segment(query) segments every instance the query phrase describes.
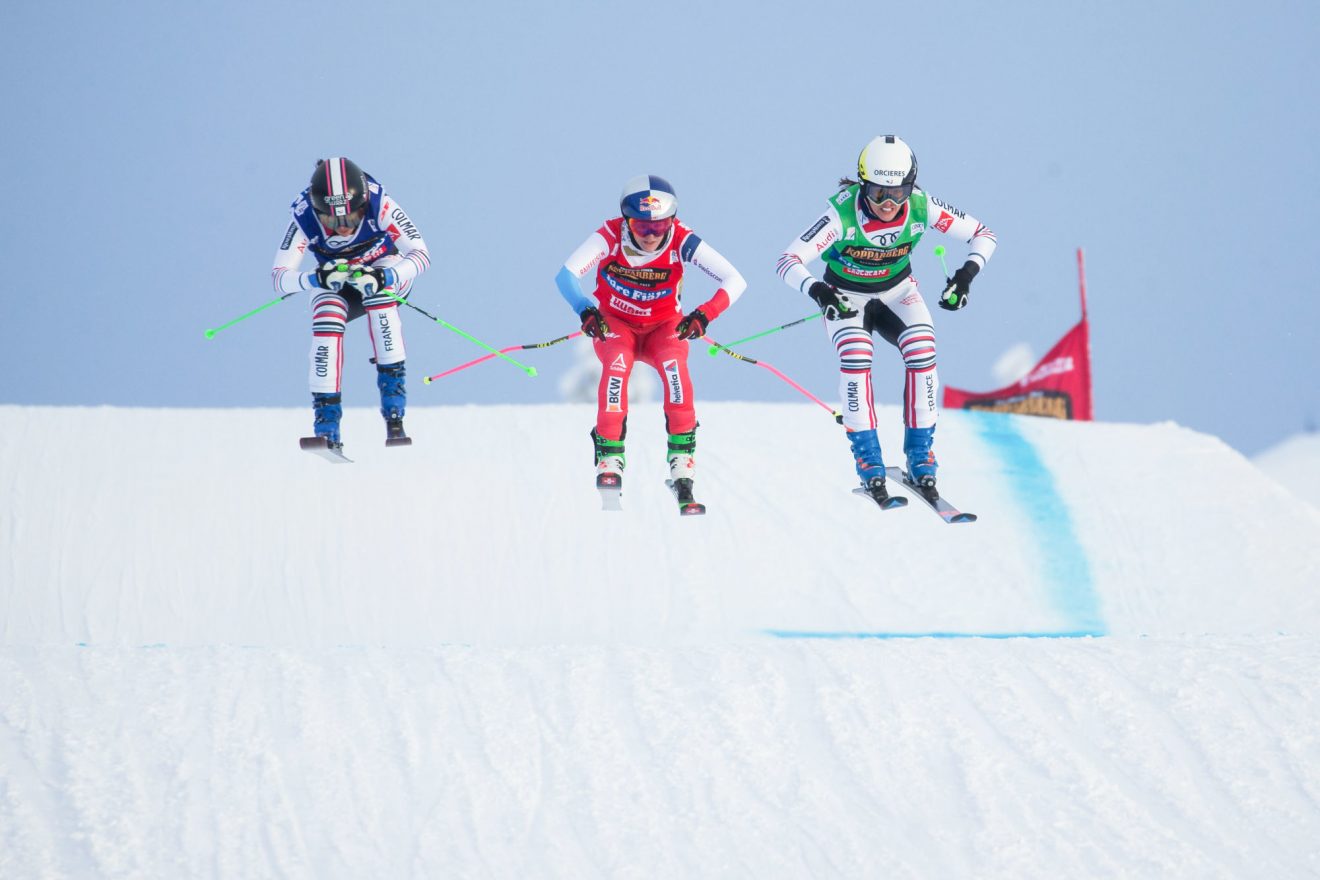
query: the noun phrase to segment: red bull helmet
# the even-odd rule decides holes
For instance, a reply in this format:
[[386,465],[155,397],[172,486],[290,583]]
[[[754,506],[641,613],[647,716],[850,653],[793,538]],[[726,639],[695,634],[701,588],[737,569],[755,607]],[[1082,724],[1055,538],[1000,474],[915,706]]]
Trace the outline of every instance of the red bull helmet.
[[675,217],[677,208],[677,199],[674,189],[664,178],[654,175],[640,175],[629,180],[622,193],[620,205],[621,212],[624,217],[641,220],[660,220]]

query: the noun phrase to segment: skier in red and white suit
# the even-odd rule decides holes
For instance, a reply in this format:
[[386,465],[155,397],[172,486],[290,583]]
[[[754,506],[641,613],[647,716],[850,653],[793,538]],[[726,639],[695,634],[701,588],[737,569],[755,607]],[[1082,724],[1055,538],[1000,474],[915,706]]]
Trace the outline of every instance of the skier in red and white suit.
[[[696,420],[693,389],[687,366],[688,341],[702,337],[709,323],[723,313],[746,289],[746,282],[732,264],[676,217],[677,202],[673,187],[659,176],[645,175],[630,180],[621,197],[621,216],[607,221],[570,255],[556,279],[560,292],[581,319],[583,332],[592,338],[602,371],[598,392],[598,414],[593,436],[599,485],[606,474],[618,485],[624,466],[628,376],[637,360],[656,369],[663,383],[670,472],[673,481],[693,479]],[[707,301],[684,316],[680,302],[686,264],[702,269],[719,287]],[[581,279],[595,272],[594,304],[583,291]]]

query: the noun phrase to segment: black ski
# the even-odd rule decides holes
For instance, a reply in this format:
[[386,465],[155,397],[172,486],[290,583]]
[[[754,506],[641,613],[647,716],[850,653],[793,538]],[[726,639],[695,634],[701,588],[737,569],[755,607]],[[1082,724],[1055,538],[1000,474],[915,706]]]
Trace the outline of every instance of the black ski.
[[394,419],[386,421],[387,433],[387,437],[385,444],[387,447],[408,446],[412,445],[412,439],[407,436],[403,426],[402,419]]
[[680,515],[685,516],[704,515],[706,511],[706,505],[695,501],[692,489],[693,481],[689,478],[680,478],[676,480],[666,480],[666,485],[674,495],[678,503]]
[[620,474],[610,473],[599,473],[596,479],[596,486],[601,497],[602,510],[609,511],[622,511],[621,497],[622,489],[622,478]]
[[976,522],[977,514],[962,512],[949,502],[934,489],[926,489],[910,481],[903,469],[889,466],[886,470],[887,477],[891,480],[896,480],[922,500],[947,523],[954,524]]
[[343,454],[343,443],[331,443],[327,437],[322,436],[300,438],[300,449],[319,455],[332,463],[340,464],[353,462]]
[[884,486],[864,486],[852,489],[852,493],[873,501],[882,510],[888,510],[906,506],[908,502],[907,497],[890,495]]

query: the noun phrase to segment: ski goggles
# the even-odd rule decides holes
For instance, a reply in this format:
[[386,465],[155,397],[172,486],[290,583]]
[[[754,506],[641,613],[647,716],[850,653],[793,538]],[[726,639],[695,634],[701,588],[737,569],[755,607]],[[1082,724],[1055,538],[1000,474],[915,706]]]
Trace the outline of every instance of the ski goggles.
[[897,204],[901,204],[909,198],[913,187],[911,183],[895,186],[885,186],[868,182],[863,185],[863,193],[866,199],[874,205],[878,206],[887,201],[891,201]]
[[340,228],[358,229],[363,219],[365,211],[365,206],[361,206],[345,215],[334,216],[317,212],[318,219],[326,230],[334,231]]
[[635,218],[628,218],[629,227],[634,237],[661,236],[669,232],[673,224],[673,217],[660,220],[646,220]]

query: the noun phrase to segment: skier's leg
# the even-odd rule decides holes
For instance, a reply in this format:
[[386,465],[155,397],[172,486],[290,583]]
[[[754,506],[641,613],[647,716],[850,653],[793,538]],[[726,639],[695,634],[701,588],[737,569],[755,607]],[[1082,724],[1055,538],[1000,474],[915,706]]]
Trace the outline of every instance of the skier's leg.
[[594,340],[593,349],[602,366],[598,392],[598,408],[596,425],[592,433],[596,456],[598,483],[602,474],[621,474],[625,465],[623,441],[626,427],[628,380],[636,359],[636,340],[632,328],[620,321],[611,319],[610,334],[603,340]]
[[341,393],[344,332],[348,313],[348,304],[344,297],[333,291],[317,294],[312,303],[312,343],[309,355],[309,387],[313,397],[315,435],[328,437],[335,444],[340,443]]
[[603,437],[614,440],[621,440],[624,421],[628,410],[628,379],[636,359],[635,345],[636,341],[632,329],[621,321],[610,318],[610,332],[605,340],[593,340],[593,348],[602,368],[598,389],[598,411],[595,431]]
[[826,319],[824,323],[826,331],[838,355],[840,376],[839,385],[844,427],[849,431],[875,430],[876,424],[871,377],[874,347],[869,330],[864,324],[863,314],[859,313],[852,317],[833,321]]
[[909,475],[923,485],[933,486],[938,465],[933,452],[933,438],[938,417],[938,396],[939,382],[936,361],[936,341],[930,313],[919,293],[915,279],[910,278],[874,302],[868,310],[868,318],[873,308],[877,331],[899,349],[905,365],[904,417],[904,447]]
[[664,389],[663,406],[668,437],[667,456],[671,480],[693,479],[695,474],[695,432],[697,425],[695,409],[694,389],[688,365],[689,343],[674,336],[677,317],[674,322],[661,324],[650,329],[642,341],[639,359],[656,369]]
[[640,340],[638,359],[652,366],[657,372],[664,388],[663,407],[669,431],[673,433],[685,433],[694,429],[696,424],[694,392],[688,366],[689,342],[674,337],[674,327],[677,322],[677,317],[674,322],[661,324],[649,328]]
[[826,330],[838,354],[840,375],[839,384],[844,426],[850,443],[856,471],[863,487],[876,480],[884,482],[884,466],[876,429],[876,420],[871,379],[874,347],[870,330],[865,323],[862,313],[848,318],[825,322]]
[[[405,363],[406,355],[398,302],[387,294],[381,293],[363,298],[362,306],[367,316],[378,374],[377,378],[382,416],[393,429],[394,423],[401,423],[406,408]],[[404,285],[399,291],[399,296],[406,297],[411,285]]]

